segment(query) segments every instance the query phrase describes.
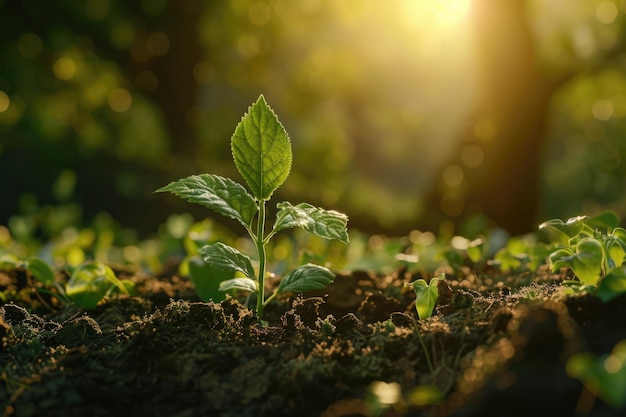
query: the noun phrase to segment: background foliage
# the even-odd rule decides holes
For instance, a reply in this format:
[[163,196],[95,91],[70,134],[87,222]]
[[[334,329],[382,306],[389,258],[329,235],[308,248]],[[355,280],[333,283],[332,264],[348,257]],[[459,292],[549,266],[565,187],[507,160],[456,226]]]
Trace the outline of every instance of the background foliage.
[[[366,1],[204,0],[74,1],[0,0],[0,191],[0,221],[13,231],[59,233],[66,224],[110,217],[149,235],[173,212],[190,212],[199,220],[208,214],[176,200],[150,194],[173,179],[206,171],[236,178],[228,144],[242,113],[263,92],[292,137],[294,159],[292,175],[280,191],[282,199],[311,202],[348,213],[352,227],[366,231],[407,234],[413,228],[436,229],[441,221],[482,213],[514,232],[533,231],[539,221],[612,208],[622,215],[626,212],[624,158],[626,147],[621,136],[626,126],[626,78],[624,54],[625,0],[566,0],[395,0],[384,5]],[[516,141],[523,145],[537,142],[538,166],[522,159],[503,168],[489,162],[503,157]],[[490,62],[489,45],[479,33],[485,18],[491,39],[503,39],[503,62]],[[506,183],[515,195],[528,188],[538,203],[525,205],[507,199]],[[536,92],[541,104],[525,107],[513,85]],[[470,199],[475,183],[488,183],[488,198]],[[520,115],[542,122],[531,132]],[[515,213],[518,224],[498,215],[503,212]],[[506,114],[491,111],[506,102]],[[488,199],[504,203],[490,209]],[[526,174],[525,165],[538,175]],[[504,180],[491,186],[491,178]]]

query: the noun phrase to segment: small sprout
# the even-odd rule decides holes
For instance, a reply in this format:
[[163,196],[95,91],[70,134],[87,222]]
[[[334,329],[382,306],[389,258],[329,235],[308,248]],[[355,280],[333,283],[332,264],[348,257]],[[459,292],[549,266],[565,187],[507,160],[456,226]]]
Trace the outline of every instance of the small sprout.
[[389,319],[384,322],[384,328],[387,333],[394,333],[396,329],[396,325],[394,324],[393,320]]
[[[43,284],[45,288],[38,288],[37,292],[45,293],[55,297],[65,304],[75,304],[87,308],[94,308],[106,296],[116,292],[124,294],[129,294],[133,291],[134,283],[128,279],[119,280],[109,266],[96,262],[87,262],[78,267],[72,269],[70,278],[64,286],[56,281],[54,271],[46,262],[38,258],[29,258],[23,261],[11,254],[6,254],[0,257],[0,269],[15,268],[24,268],[30,283],[31,277]],[[56,290],[51,292],[50,288]]]
[[404,287],[410,287],[415,291],[416,297],[415,304],[419,319],[425,319],[431,317],[434,308],[438,298],[438,282],[445,279],[445,275],[441,274],[439,278],[433,277],[428,284],[424,279],[419,279],[411,283],[405,283]]
[[73,271],[65,289],[66,293],[75,304],[87,308],[93,308],[97,306],[98,302],[115,291],[118,291],[123,294],[130,294],[133,288],[133,283],[129,280],[122,280],[118,279],[110,267],[98,262],[87,262],[77,268]]
[[333,321],[333,320],[328,317],[324,319],[318,318],[316,324],[320,331],[322,335],[327,336],[327,337],[332,335],[336,332],[336,327]]
[[[312,264],[303,265],[285,275],[275,292],[265,300],[264,283],[266,271],[266,246],[272,237],[282,230],[297,227],[325,239],[336,240],[348,244],[347,216],[335,211],[318,208],[306,203],[295,205],[285,202],[277,204],[277,216],[272,229],[266,232],[266,204],[279,186],[283,184],[290,172],[292,160],[291,144],[286,131],[261,94],[238,125],[231,139],[232,154],[236,167],[246,182],[252,194],[243,186],[230,179],[211,174],[194,175],[171,183],[155,192],[170,192],[191,202],[200,204],[218,213],[236,220],[243,226],[257,248],[258,264],[255,269],[252,259],[220,241],[199,248],[199,253],[203,260],[213,268],[241,275],[221,282],[218,289],[224,291],[238,289],[257,294],[257,317],[262,320],[264,306],[277,295],[286,292],[301,292],[323,288],[334,280],[334,274],[325,267]],[[198,287],[199,278],[194,275],[194,282]]]

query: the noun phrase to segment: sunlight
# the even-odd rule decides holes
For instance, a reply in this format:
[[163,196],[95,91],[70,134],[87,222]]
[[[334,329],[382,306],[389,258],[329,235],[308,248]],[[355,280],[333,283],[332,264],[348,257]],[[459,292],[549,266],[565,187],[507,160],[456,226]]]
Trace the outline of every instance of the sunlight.
[[403,0],[401,5],[405,12],[404,17],[410,23],[415,24],[416,17],[419,18],[420,23],[434,26],[438,26],[447,28],[458,24],[467,17],[470,7],[470,0],[437,0],[425,2],[417,0]]

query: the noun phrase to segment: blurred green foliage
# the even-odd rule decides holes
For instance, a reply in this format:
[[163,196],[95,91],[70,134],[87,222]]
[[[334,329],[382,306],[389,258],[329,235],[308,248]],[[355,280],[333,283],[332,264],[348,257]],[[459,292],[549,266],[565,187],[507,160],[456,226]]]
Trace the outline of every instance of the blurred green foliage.
[[[250,101],[262,91],[275,106],[293,140],[295,170],[281,191],[283,200],[310,202],[349,213],[353,229],[407,233],[420,221],[436,231],[438,224],[428,224],[422,195],[439,180],[438,171],[472,108],[478,87],[467,1],[429,2],[398,0],[384,6],[365,1],[228,0],[220,2],[151,0],[134,1],[102,0],[40,2],[35,0],[0,0],[0,188],[0,219],[15,235],[59,237],[64,225],[74,225],[77,241],[103,239],[98,224],[102,211],[144,235],[155,232],[171,212],[190,210],[175,200],[149,196],[160,184],[198,171],[235,177],[227,145],[234,126]],[[556,91],[548,119],[540,218],[565,218],[578,212],[592,213],[608,206],[626,214],[625,179],[626,81],[623,58],[626,3],[618,0],[594,0],[564,5],[562,0],[528,0],[528,20],[533,31],[537,57],[550,72],[567,74],[568,80]],[[463,187],[463,174],[448,168],[442,180]],[[465,160],[480,164],[480,148],[468,148]],[[191,213],[197,221],[205,216],[199,211]]]

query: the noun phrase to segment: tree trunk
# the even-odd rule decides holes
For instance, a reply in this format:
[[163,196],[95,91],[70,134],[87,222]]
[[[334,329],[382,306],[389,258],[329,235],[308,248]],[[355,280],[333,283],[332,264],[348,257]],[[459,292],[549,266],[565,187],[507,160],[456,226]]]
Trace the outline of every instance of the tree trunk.
[[483,214],[513,234],[530,232],[536,229],[540,172],[541,150],[545,135],[546,121],[550,99],[554,89],[540,69],[525,10],[526,2],[522,0],[474,0],[471,15],[476,42],[479,93],[477,107],[450,158],[442,168],[442,178],[429,195],[430,207],[458,220],[476,214]]

